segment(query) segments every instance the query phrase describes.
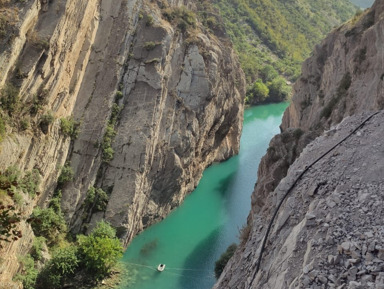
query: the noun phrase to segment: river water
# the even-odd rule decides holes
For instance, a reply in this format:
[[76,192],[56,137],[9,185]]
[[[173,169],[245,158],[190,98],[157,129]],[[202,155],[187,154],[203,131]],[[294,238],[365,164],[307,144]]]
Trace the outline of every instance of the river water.
[[[239,229],[245,224],[247,216],[250,210],[250,196],[253,190],[257,177],[257,169],[261,158],[265,153],[271,138],[278,133],[283,111],[287,107],[286,103],[253,107],[245,110],[243,132],[242,132],[240,153],[225,162],[213,165],[205,170],[202,179],[194,192],[189,195],[181,206],[175,210],[163,221],[150,227],[134,239],[126,251],[122,260],[129,271],[118,289],[211,289],[215,282],[214,271],[215,262],[231,243],[238,243]],[[163,272],[157,272],[156,268],[161,262],[167,265]]]

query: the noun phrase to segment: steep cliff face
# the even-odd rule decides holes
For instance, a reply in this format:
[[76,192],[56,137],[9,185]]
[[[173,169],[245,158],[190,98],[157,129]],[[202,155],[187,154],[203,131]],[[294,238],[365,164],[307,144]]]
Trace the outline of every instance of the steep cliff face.
[[[17,109],[2,115],[6,125],[6,132],[1,143],[0,166],[2,170],[15,165],[22,171],[37,169],[42,179],[39,196],[27,203],[23,219],[27,218],[35,204],[44,206],[53,194],[61,168],[66,162],[74,172],[74,178],[62,188],[62,207],[72,231],[79,232],[103,218],[111,222],[118,230],[119,235],[126,244],[143,228],[162,218],[181,202],[187,193],[195,187],[205,167],[213,162],[224,160],[238,151],[242,120],[244,88],[244,77],[230,44],[221,31],[213,32],[197,21],[195,12],[200,2],[188,1],[93,1],[76,0],[58,1],[30,0],[23,3],[16,1],[1,1],[1,10],[18,16],[6,19],[6,27],[12,28],[12,33],[1,35],[2,49],[0,56],[0,87],[2,91],[3,108],[10,98],[7,88],[12,87],[18,91],[15,101]],[[29,225],[22,221],[24,237],[2,248],[3,261],[0,276],[0,283],[11,288],[7,282],[18,269],[17,256],[28,252],[33,235]],[[104,189],[108,196],[107,207],[101,211],[83,203],[91,186]],[[79,132],[76,139],[66,136],[61,125],[62,119],[70,117],[79,122]],[[43,122],[45,115],[53,115],[53,121]]]
[[[377,210],[382,198],[380,177],[382,168],[380,158],[382,146],[375,131],[379,130],[381,117],[377,116],[369,125],[342,148],[334,152],[319,165],[305,174],[284,203],[273,226],[259,273],[255,274],[261,243],[278,202],[299,174],[319,155],[327,150],[343,136],[347,135],[363,117],[357,116],[339,126],[335,126],[349,116],[383,109],[384,96],[383,91],[383,17],[384,1],[376,1],[372,8],[334,31],[316,48],[312,56],[303,64],[302,75],[294,86],[294,95],[292,103],[284,114],[281,133],[271,141],[270,146],[259,167],[258,179],[252,198],[252,210],[248,220],[249,233],[214,288],[333,288],[345,284],[352,288],[380,288],[383,284],[382,268],[383,260],[380,227],[382,218]],[[329,129],[322,138],[315,139]],[[358,221],[355,216],[362,211]],[[370,225],[373,231],[367,230]],[[363,142],[362,135],[367,138]],[[369,266],[379,264],[374,268]],[[364,248],[371,247],[371,251]]]

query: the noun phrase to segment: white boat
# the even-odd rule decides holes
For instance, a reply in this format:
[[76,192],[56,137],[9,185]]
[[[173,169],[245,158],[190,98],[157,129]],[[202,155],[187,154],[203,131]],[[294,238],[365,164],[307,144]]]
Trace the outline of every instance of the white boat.
[[159,264],[157,268],[158,271],[160,272],[164,271],[166,265],[164,264]]

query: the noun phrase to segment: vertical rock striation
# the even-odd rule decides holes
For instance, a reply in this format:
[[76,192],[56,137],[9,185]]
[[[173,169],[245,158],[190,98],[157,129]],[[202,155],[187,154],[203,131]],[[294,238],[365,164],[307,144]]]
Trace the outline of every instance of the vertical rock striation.
[[[238,152],[242,121],[245,80],[231,45],[220,29],[215,29],[216,34],[196,20],[197,2],[191,1],[95,0],[27,1],[23,4],[5,0],[5,9],[17,8],[18,17],[12,25],[17,32],[7,41],[0,54],[0,89],[12,82],[19,90],[20,109],[11,117],[6,118],[6,135],[1,143],[0,166],[2,170],[14,164],[22,171],[37,169],[42,177],[39,197],[29,201],[23,216],[26,220],[35,205],[46,205],[55,190],[59,173],[66,162],[74,172],[74,179],[62,188],[62,207],[72,231],[76,233],[85,231],[101,219],[105,219],[118,229],[118,233],[125,245],[142,229],[163,218],[184,199],[185,195],[195,188],[204,169],[212,163],[226,159]],[[33,235],[29,225],[22,221],[24,237],[1,250],[1,254],[6,257],[0,268],[0,283],[12,288],[8,282],[18,269],[17,256],[28,253]],[[90,187],[102,188],[109,195],[106,209],[101,211],[84,203]],[[60,127],[61,118],[71,117],[80,123],[77,139],[66,137]],[[50,112],[54,117],[53,123],[42,129],[40,118]],[[164,18],[165,11],[176,13],[182,20]],[[27,120],[31,127],[24,131],[19,129],[22,120]]]

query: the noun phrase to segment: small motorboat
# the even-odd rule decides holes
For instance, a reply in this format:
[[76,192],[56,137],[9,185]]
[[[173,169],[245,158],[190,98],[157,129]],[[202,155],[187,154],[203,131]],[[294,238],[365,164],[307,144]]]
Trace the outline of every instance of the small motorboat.
[[158,271],[160,272],[164,271],[166,265],[164,264],[159,264],[157,268]]

